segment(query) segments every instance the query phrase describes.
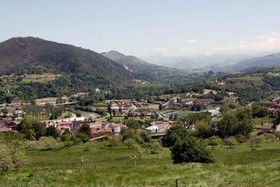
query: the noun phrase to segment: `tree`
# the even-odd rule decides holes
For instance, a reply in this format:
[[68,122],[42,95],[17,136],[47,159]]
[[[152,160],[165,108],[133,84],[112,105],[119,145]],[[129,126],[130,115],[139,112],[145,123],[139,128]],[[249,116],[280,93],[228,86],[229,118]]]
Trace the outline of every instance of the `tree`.
[[135,140],[131,138],[126,138],[128,139],[125,139],[123,143],[129,148],[131,149],[136,147],[136,141]]
[[221,139],[220,138],[216,136],[211,136],[213,137],[208,138],[207,144],[211,146],[212,148],[213,151],[214,149],[214,147],[221,143]]
[[26,115],[22,121],[21,122],[21,123],[16,126],[16,130],[24,134],[25,138],[29,140],[38,140],[40,137],[45,135],[46,131],[45,127],[40,123],[39,119],[34,116],[30,115]]
[[80,132],[75,136],[78,138],[78,139],[84,143],[85,143],[89,140],[89,136],[87,134]]
[[161,144],[158,140],[152,139],[150,143],[149,148],[151,150],[151,154],[156,154],[156,151],[161,150],[162,146],[161,148]]
[[253,136],[249,138],[248,143],[251,149],[251,151],[255,151],[255,148],[256,136]]
[[0,169],[3,171],[7,171],[13,169],[17,170],[24,162],[25,161],[25,157],[23,140],[22,135],[21,137],[19,133],[11,132],[7,132],[9,133],[1,133],[0,136]]
[[192,137],[185,137],[185,138],[177,140],[175,144],[171,149],[172,157],[174,163],[191,162],[195,162],[208,163],[213,162],[212,156],[211,155],[206,148],[202,146],[199,142]]
[[111,147],[116,147],[120,144],[120,140],[119,137],[113,136],[107,136],[108,146]]
[[32,128],[34,129],[35,135],[36,140],[39,140],[40,137],[45,136],[46,132],[46,130],[45,126],[44,126],[40,123],[34,123]]
[[[46,136],[51,136],[54,138],[60,137],[58,136],[60,135],[57,129],[53,126],[50,126],[46,128]],[[67,130],[69,131],[68,128]]]
[[150,143],[149,142],[145,142],[140,146],[143,148],[144,148],[146,153],[147,153],[150,146]]
[[127,128],[129,129],[122,129],[121,133],[122,137],[122,141],[124,142],[125,140],[130,138],[135,140],[136,142],[141,144],[142,142],[143,144],[143,141],[141,137],[137,134],[135,130],[131,129]]
[[269,115],[269,111],[268,108],[259,104],[254,104],[252,107],[252,109],[253,117],[257,117],[259,118],[264,117],[268,115]]
[[265,133],[267,134],[260,135],[264,137],[262,138],[267,141],[272,142],[275,140],[276,140],[276,135],[275,134],[271,134]]
[[233,147],[236,143],[236,141],[234,137],[229,137],[223,140],[224,144],[228,145],[231,150]]
[[258,137],[254,135],[255,136],[250,137],[248,141],[250,147],[252,151],[255,151],[258,146],[258,144],[262,142],[261,136],[260,138],[258,135]]
[[140,137],[142,138],[144,142],[150,142],[151,140],[151,136],[145,131],[143,131],[139,133]]
[[171,146],[175,145],[175,144],[178,140],[179,139],[183,139],[188,136],[189,133],[188,132],[186,128],[180,125],[174,125],[167,131],[166,135],[163,139],[163,145],[167,147],[171,147]]
[[195,132],[196,136],[204,139],[213,136],[214,132],[214,130],[210,125],[210,124],[204,121],[200,121],[196,123],[195,128],[196,128]]
[[245,136],[241,134],[238,134],[234,136],[234,137],[238,144],[242,143],[246,141],[246,137]]
[[112,109],[111,106],[112,108],[111,104],[108,104],[107,106],[107,110],[111,117],[112,113]]
[[161,102],[159,105],[159,110],[162,110],[163,108],[163,106]]
[[127,120],[126,119],[125,123],[127,126],[128,127],[136,130],[137,129],[141,128],[142,126],[142,122],[138,120],[132,118]]
[[218,122],[217,127],[217,133],[221,138],[225,138],[239,134],[240,134],[248,138],[249,134],[253,129],[252,122],[251,124],[252,115],[251,111],[249,107],[241,107],[237,109],[229,110],[223,114],[223,116],[222,120]]
[[89,125],[88,124],[84,124],[80,127],[79,132],[79,133],[83,133],[89,136],[91,135],[91,130]]

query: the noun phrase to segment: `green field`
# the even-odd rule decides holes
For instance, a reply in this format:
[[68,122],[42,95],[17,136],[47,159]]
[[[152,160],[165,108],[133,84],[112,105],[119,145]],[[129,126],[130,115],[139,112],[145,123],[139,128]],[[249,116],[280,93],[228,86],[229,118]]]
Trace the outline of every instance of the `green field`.
[[38,82],[42,83],[55,80],[56,79],[58,78],[55,77],[42,77],[38,78],[23,78],[22,81],[23,83]]
[[233,78],[228,78],[228,80],[239,80],[254,81],[260,81],[264,78],[261,76],[255,75],[257,76],[245,76]]
[[[0,175],[0,186],[103,186],[175,186],[175,179],[179,180],[179,186],[279,186],[280,182],[280,161],[279,157],[280,153],[280,141],[276,141],[269,143],[263,143],[258,147],[256,151],[251,151],[247,143],[236,146],[233,150],[226,147],[218,147],[213,152],[215,163],[211,164],[188,163],[182,164],[173,164],[171,158],[169,150],[165,148],[158,154],[145,153],[144,149],[142,154],[135,149],[129,149],[122,146],[115,148],[104,148],[103,143],[90,143],[82,144],[56,151],[28,152],[27,156],[29,159],[28,163],[18,171],[12,171],[6,174]],[[84,168],[80,170],[80,157],[83,156],[89,160],[84,164]],[[84,148],[90,145],[93,145],[93,149],[89,151],[84,151]],[[142,155],[141,158],[134,159],[134,156]]]

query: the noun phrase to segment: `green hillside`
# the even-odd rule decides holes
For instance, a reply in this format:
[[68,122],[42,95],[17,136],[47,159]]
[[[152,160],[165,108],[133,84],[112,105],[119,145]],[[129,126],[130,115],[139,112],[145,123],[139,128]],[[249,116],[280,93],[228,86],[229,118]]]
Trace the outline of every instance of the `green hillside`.
[[[218,147],[211,152],[214,154],[215,164],[209,164],[192,163],[182,164],[172,164],[169,150],[165,148],[157,154],[146,153],[144,149],[140,149],[143,153],[138,157],[140,153],[135,149],[131,149],[121,146],[114,148],[104,148],[102,143],[90,143],[82,144],[56,151],[28,152],[28,164],[16,172],[11,172],[0,176],[0,185],[3,186],[175,186],[175,180],[178,179],[179,186],[278,186],[280,180],[278,176],[280,167],[279,158],[280,150],[279,148],[280,144],[279,140],[274,142],[265,142],[260,144],[256,151],[251,151],[247,143],[237,145],[232,150],[227,147]],[[80,170],[80,159],[83,155],[86,160],[84,168]],[[89,146],[94,146],[91,150],[87,151]]]

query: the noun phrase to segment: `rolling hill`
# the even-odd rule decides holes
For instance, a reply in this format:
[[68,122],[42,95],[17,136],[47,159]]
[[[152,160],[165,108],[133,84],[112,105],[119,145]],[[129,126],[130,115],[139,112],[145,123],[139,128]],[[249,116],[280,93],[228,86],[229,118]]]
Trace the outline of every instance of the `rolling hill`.
[[241,71],[246,69],[257,68],[268,68],[278,66],[280,65],[280,53],[276,53],[274,54],[270,54],[265,56],[253,58],[248,59],[240,61],[237,63],[233,65],[226,66],[219,68],[219,71]]
[[118,63],[124,67],[124,68],[133,73],[140,79],[147,78],[152,81],[165,81],[175,79],[179,77],[179,76],[183,76],[186,75],[185,73],[180,71],[173,68],[166,67],[157,65],[151,64],[137,57],[133,56],[128,56],[123,54],[116,51],[111,51],[106,53],[102,53],[100,54]]
[[32,37],[16,37],[0,43],[0,72],[9,71],[13,69],[24,68],[32,66],[42,66],[51,70],[54,70],[58,72],[69,74],[83,73],[92,75],[109,83],[125,83],[133,80],[134,76],[131,72],[126,70],[123,66],[93,51],[70,45],[62,44]]

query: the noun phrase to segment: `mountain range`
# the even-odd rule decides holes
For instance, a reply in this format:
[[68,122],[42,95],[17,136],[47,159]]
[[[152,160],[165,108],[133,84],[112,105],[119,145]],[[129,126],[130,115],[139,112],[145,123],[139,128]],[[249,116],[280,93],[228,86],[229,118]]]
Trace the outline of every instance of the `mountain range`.
[[240,71],[252,68],[267,68],[271,67],[278,66],[280,65],[280,53],[273,53],[275,54],[271,54],[260,57],[252,58],[240,61],[237,63],[233,65],[226,66],[221,69],[221,71]]
[[127,56],[119,52],[115,51],[111,51],[106,53],[100,53],[104,56],[118,63],[124,67],[127,70],[133,73],[140,79],[144,77],[147,79],[154,81],[166,81],[172,79],[174,79],[181,75],[181,76],[185,75],[185,73],[176,69],[157,65],[153,64],[151,64],[137,57],[133,56]]
[[54,42],[44,40],[39,38],[29,37],[22,38],[21,36],[17,38],[13,38],[6,41],[0,43],[0,72],[8,71],[13,69],[24,68],[32,66],[42,66],[54,71],[65,73],[82,73],[95,75],[96,77],[104,79],[106,81],[113,83],[122,83],[130,81],[135,77],[121,65],[93,51],[70,45],[62,44]]
[[165,81],[185,75],[185,73],[175,69],[156,65],[148,63],[134,56],[127,56],[116,51],[111,51],[107,53],[99,53],[86,49],[66,44],[62,44],[33,37],[16,37],[0,43],[0,73],[18,69],[22,69],[30,67],[43,67],[61,73],[83,73],[88,74],[103,80],[103,82],[114,83],[124,83],[131,82],[135,80],[146,81]]
[[[205,58],[204,57],[195,61],[193,64],[191,59],[185,60],[181,58],[177,58],[178,62],[173,65],[170,63],[168,67],[152,64],[134,56],[128,56],[116,51],[105,52],[100,54],[96,52],[67,44],[63,44],[32,37],[16,37],[0,43],[0,73],[7,72],[13,70],[39,66],[61,73],[71,74],[82,73],[92,76],[104,82],[120,84],[121,83],[127,83],[136,80],[140,80],[154,82],[158,82],[174,80],[182,80],[183,77],[187,77],[187,74],[180,70],[189,71],[194,71],[198,70],[205,71],[241,71],[245,69],[256,67],[263,67],[280,66],[280,53],[271,54],[262,57],[252,58],[246,60],[242,60],[234,64],[233,61],[235,58],[231,57],[230,64],[204,65]],[[214,63],[214,59],[209,59]]]
[[170,67],[173,67],[177,69],[182,70],[186,72],[205,72],[209,71],[220,72],[234,72],[257,67],[258,68],[267,68],[280,65],[280,53],[273,54],[269,54],[264,56],[257,57],[253,57],[252,55],[209,55],[190,58],[184,57],[185,56],[180,57],[158,56],[144,57],[152,62]]

